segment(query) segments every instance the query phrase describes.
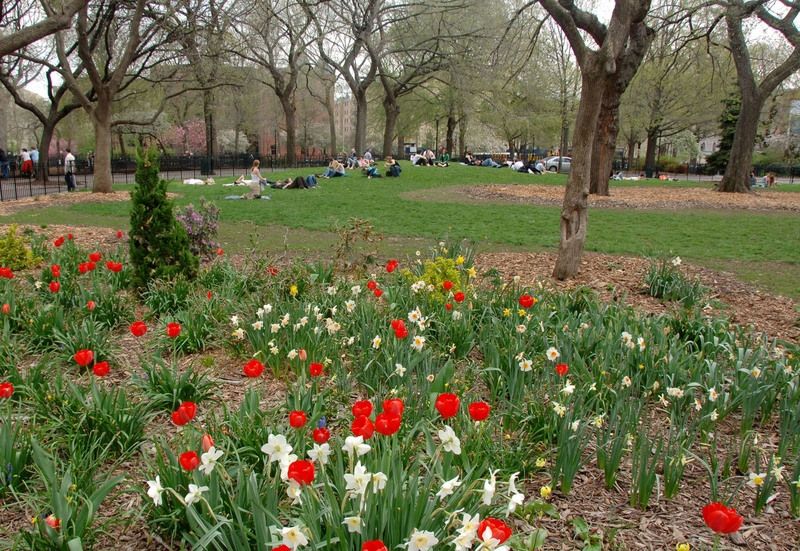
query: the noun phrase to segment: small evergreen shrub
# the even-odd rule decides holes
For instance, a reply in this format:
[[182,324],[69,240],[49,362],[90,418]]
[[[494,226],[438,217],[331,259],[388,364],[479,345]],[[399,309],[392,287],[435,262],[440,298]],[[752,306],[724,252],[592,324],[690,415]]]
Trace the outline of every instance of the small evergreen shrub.
[[188,235],[191,249],[193,254],[207,259],[213,257],[219,245],[216,240],[218,231],[219,213],[218,207],[213,203],[201,198],[199,207],[190,204],[177,214],[178,221],[182,224]]
[[189,238],[183,226],[175,219],[172,202],[167,199],[166,191],[167,183],[159,178],[158,161],[154,152],[148,150],[140,153],[137,163],[136,187],[132,194],[130,241],[130,253],[133,270],[132,284],[139,289],[145,288],[150,280],[157,279],[171,279],[180,275],[188,279],[194,278],[198,271],[199,261],[191,250]]
[[21,270],[33,267],[42,260],[36,257],[32,251],[27,240],[22,236],[17,234],[18,226],[15,224],[10,226],[4,237],[0,237],[0,266],[8,268],[12,270]]

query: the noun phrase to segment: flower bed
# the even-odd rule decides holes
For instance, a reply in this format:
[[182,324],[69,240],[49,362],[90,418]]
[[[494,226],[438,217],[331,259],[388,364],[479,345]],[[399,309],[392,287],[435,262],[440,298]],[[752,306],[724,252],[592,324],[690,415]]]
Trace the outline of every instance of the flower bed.
[[[797,522],[776,519],[800,516],[800,397],[797,349],[786,349],[689,308],[673,315],[646,316],[618,303],[604,304],[585,288],[563,293],[492,283],[488,273],[478,286],[470,251],[439,245],[429,256],[389,262],[362,276],[339,277],[323,264],[276,267],[257,257],[233,268],[221,250],[194,281],[155,282],[140,296],[131,295],[124,234],[102,251],[65,237],[34,245],[45,265],[32,273],[1,272],[0,297],[3,338],[0,348],[0,462],[6,465],[0,499],[26,509],[35,521],[17,535],[21,544],[34,549],[91,547],[115,529],[113,516],[97,516],[111,492],[136,491],[149,530],[167,542],[199,549],[450,549],[532,549],[570,539],[600,548],[609,538],[573,514],[567,535],[552,527],[588,475],[637,510],[646,511],[692,496],[698,530],[663,542],[667,548],[728,537],[765,518],[776,524],[775,533],[798,536]],[[225,357],[224,376],[216,379],[191,358]],[[241,399],[220,401],[225,381],[235,377]],[[133,463],[136,476],[117,476]]]

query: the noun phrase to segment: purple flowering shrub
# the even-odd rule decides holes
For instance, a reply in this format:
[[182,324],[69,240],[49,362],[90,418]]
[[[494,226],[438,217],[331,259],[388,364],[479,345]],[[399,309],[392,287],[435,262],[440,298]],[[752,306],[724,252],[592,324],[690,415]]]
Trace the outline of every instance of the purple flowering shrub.
[[211,258],[219,246],[216,240],[218,231],[219,209],[211,202],[201,198],[199,207],[189,204],[175,216],[184,227],[189,237],[191,251],[196,255],[205,258]]

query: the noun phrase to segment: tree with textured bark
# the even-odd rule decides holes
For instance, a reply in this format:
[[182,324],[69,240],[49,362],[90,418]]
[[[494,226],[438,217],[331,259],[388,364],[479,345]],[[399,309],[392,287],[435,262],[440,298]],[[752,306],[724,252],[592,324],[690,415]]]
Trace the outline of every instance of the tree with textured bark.
[[[81,104],[69,94],[69,85],[61,78],[57,76],[62,69],[51,61],[54,44],[52,40],[42,39],[36,43],[22,48],[3,57],[0,63],[0,82],[11,96],[17,106],[33,114],[42,126],[39,142],[40,157],[36,173],[39,181],[47,184],[49,177],[49,157],[48,153],[55,130],[59,122],[72,112],[80,108]],[[48,104],[42,105],[21,93],[22,89],[40,77],[44,73]],[[77,80],[84,69],[79,65],[74,70],[73,77]],[[74,51],[77,46],[77,41],[70,46],[69,50]]]
[[[111,129],[116,125],[140,123],[113,118],[114,102],[125,97],[122,93],[166,58],[162,46],[173,37],[161,32],[165,16],[160,5],[142,0],[136,0],[132,3],[119,0],[101,0],[78,11],[75,30],[56,32],[56,48],[61,76],[92,122],[95,136],[95,147],[93,192],[109,193],[112,187],[111,156],[113,134]],[[83,65],[91,90],[88,94],[73,75],[78,65]],[[75,54],[71,55],[66,45],[70,37],[76,37],[77,43]]]
[[[279,101],[284,115],[286,136],[286,163],[293,164],[296,160],[296,142],[297,122],[295,97],[299,82],[308,60],[306,52],[313,39],[309,32],[312,22],[310,12],[303,4],[290,0],[279,0],[272,2],[254,2],[240,13],[234,26],[240,39],[235,54],[257,66],[249,74],[251,79],[261,83],[273,90]],[[257,69],[266,69],[265,73]]]
[[336,70],[346,83],[356,104],[356,115],[353,146],[359,152],[365,151],[366,143],[368,104],[367,91],[374,82],[378,74],[378,66],[367,52],[366,42],[372,34],[379,31],[378,16],[386,4],[385,0],[333,0],[324,4],[304,4],[315,25],[317,48],[317,55],[329,66]]
[[[554,277],[561,280],[574,276],[579,272],[588,226],[588,198],[593,169],[594,142],[605,137],[600,133],[607,129],[599,127],[605,92],[614,90],[628,60],[640,55],[637,50],[646,49],[652,33],[644,22],[650,8],[650,0],[616,0],[609,24],[603,24],[594,14],[581,9],[570,0],[541,0],[541,4],[559,25],[568,39],[581,72],[582,90],[574,130],[571,171],[565,192],[560,221],[561,235],[558,257],[553,272]],[[590,37],[596,45],[596,49],[587,44],[586,37]]]
[[0,58],[21,49],[58,31],[69,28],[76,13],[88,4],[88,0],[73,0],[62,3],[38,2],[32,2],[28,0],[15,0],[0,4],[0,20],[3,24],[5,31],[0,37]]
[[[717,17],[716,22],[724,21],[727,33],[728,45],[736,69],[741,107],[730,152],[730,158],[718,190],[724,192],[747,192],[750,188],[750,177],[759,119],[765,103],[780,85],[800,68],[800,30],[797,25],[797,20],[800,15],[800,2],[793,0],[782,0],[778,3],[772,3],[765,0],[729,0],[720,4],[725,11]],[[758,83],[753,66],[744,27],[753,18],[775,31],[791,46],[791,53],[764,75]]]

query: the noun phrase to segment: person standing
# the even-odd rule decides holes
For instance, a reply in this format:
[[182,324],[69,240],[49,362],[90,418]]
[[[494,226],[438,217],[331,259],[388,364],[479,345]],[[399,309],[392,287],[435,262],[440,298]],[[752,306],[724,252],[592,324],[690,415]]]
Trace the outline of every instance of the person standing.
[[67,187],[67,191],[75,191],[76,189],[75,177],[74,173],[75,169],[75,158],[68,147],[64,157],[65,180]]
[[21,165],[20,170],[23,176],[28,176],[32,175],[32,163],[30,154],[27,149],[23,148],[20,157]]
[[5,179],[9,178],[9,160],[8,155],[4,149],[0,148],[0,177]]
[[32,173],[35,179],[37,174],[38,166],[40,155],[38,150],[36,146],[32,146],[30,153],[30,156],[32,164]]

